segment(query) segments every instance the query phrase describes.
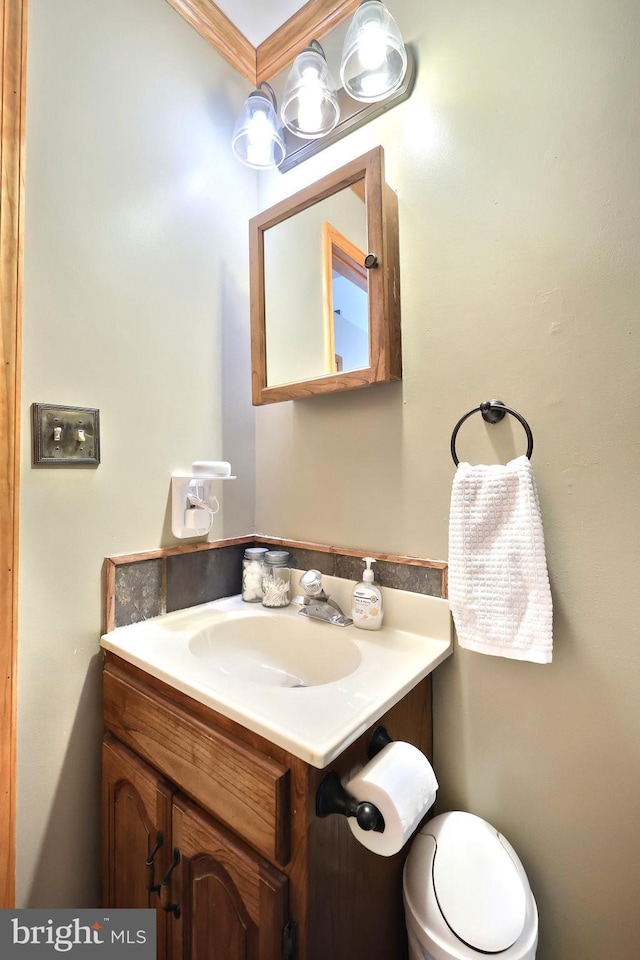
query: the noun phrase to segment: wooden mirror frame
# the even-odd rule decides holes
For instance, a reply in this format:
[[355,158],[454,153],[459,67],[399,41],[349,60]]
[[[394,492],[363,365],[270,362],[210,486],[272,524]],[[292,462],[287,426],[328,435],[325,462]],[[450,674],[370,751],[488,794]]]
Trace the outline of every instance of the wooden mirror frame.
[[[384,156],[382,147],[378,147],[258,215],[250,220],[250,264],[252,403],[258,405],[349,390],[400,379],[402,375],[400,322],[400,288],[397,196],[386,183],[384,177]],[[332,373],[312,379],[268,386],[266,349],[264,232],[270,228],[322,200],[357,182],[363,180],[366,215],[368,252],[377,256],[377,265],[369,270],[369,295],[368,299],[370,366],[357,370]]]

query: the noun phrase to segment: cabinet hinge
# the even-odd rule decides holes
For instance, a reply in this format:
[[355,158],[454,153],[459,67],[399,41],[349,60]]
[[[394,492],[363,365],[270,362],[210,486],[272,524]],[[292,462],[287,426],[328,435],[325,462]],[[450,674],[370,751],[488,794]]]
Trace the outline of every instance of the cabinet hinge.
[[282,950],[283,960],[295,960],[297,953],[297,925],[295,921],[291,919],[285,925],[283,929],[282,942]]

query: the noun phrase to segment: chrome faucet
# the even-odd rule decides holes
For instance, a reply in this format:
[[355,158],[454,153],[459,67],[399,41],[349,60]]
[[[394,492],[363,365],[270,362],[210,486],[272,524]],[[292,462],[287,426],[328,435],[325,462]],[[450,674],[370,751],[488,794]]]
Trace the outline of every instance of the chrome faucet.
[[327,595],[322,584],[322,575],[319,570],[312,569],[301,575],[300,584],[304,591],[303,608],[299,611],[300,615],[313,619],[322,620],[343,627],[353,623],[352,619],[345,616],[338,604]]

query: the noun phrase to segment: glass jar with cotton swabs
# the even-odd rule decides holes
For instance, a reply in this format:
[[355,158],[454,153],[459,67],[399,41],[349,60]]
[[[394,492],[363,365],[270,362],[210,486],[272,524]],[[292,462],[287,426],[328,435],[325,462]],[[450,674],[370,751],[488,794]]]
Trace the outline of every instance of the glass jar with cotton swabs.
[[264,556],[263,596],[262,605],[271,608],[287,606],[290,602],[290,582],[291,578],[290,555],[287,551],[268,551]]

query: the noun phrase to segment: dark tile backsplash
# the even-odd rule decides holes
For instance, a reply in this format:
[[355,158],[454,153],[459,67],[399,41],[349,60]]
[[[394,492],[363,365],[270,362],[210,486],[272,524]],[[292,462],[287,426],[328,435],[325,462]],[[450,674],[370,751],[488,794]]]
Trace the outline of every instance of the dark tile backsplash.
[[[373,567],[375,581],[382,586],[438,597],[443,597],[443,568],[428,567],[393,561],[377,560]],[[337,554],[335,558],[335,576],[358,581],[362,579],[362,573],[366,566],[361,558]]]
[[[117,566],[115,574],[115,608],[114,625],[118,627],[241,592],[242,560],[246,543],[221,546],[124,563]],[[378,560],[375,565],[375,579],[380,585],[438,597],[443,597],[444,568],[393,560]],[[256,538],[255,543],[273,549],[286,549],[291,555],[292,566],[303,570],[314,568],[326,575],[332,575],[356,581],[360,580],[365,566],[361,558],[343,554],[334,549],[326,552],[302,547],[265,543]]]
[[271,550],[286,550],[290,555],[292,568],[303,570],[316,569],[326,575],[334,575],[335,559],[334,554],[322,551],[318,551],[302,548],[286,546],[279,546],[256,540],[256,546],[264,546]]
[[163,613],[163,591],[162,587],[163,559],[150,559],[119,565],[115,573],[115,622],[117,626],[127,625],[157,616]]
[[233,545],[218,549],[173,555],[166,558],[167,568],[167,612],[192,606],[240,593],[242,585],[242,561],[245,545]]
[[[443,569],[439,567],[428,567],[395,561],[377,560],[373,568],[376,582],[383,586],[439,597],[443,596]],[[294,547],[282,547],[290,552],[292,567],[304,570],[315,568],[324,574],[357,581],[361,580],[365,565],[362,558],[334,552],[317,551]],[[262,542],[256,541],[257,545],[266,546],[272,549],[279,549]]]

